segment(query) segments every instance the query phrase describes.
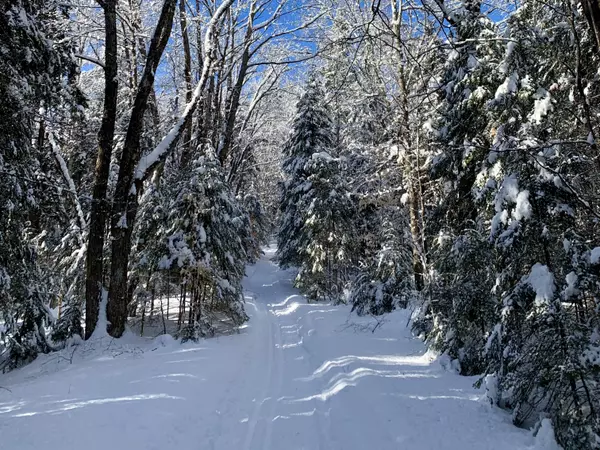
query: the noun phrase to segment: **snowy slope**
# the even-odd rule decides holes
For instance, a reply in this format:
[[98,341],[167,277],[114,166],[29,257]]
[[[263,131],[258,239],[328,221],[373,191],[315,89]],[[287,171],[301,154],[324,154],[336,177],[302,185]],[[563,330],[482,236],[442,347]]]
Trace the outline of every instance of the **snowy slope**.
[[0,385],[10,390],[0,390],[0,449],[60,449],[113,450],[192,449],[289,450],[296,449],[519,450],[524,449],[555,450],[548,435],[536,443],[529,432],[512,427],[509,416],[477,400],[482,394],[471,387],[474,380],[447,372],[425,352],[423,344],[412,337],[406,328],[406,312],[394,313],[373,333],[361,329],[373,323],[349,315],[348,308],[309,304],[291,287],[291,274],[280,270],[271,262],[272,248],[258,264],[249,268],[245,283],[250,321],[240,334],[183,345],[164,337],[149,341],[130,335],[118,341],[104,340],[87,343],[76,351],[71,365],[71,351],[41,358],[28,367],[0,377]]

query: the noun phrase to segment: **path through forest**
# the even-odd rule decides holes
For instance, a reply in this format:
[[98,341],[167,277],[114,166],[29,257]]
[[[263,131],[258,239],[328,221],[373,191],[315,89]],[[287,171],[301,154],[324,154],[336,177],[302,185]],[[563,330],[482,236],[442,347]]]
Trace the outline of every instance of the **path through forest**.
[[348,308],[307,303],[292,286],[291,272],[281,271],[271,260],[274,250],[270,248],[256,265],[249,267],[245,284],[248,312],[251,319],[241,334],[182,345],[164,337],[146,343],[133,336],[80,349],[81,355],[71,364],[69,353],[41,358],[28,367],[0,377],[0,385],[10,389],[0,391],[0,448],[7,449],[164,450],[220,449],[227,450],[286,450],[301,449],[512,450],[539,448],[529,432],[512,427],[509,416],[477,400],[482,394],[472,388],[473,378],[461,377],[445,371],[425,353],[424,345],[406,330],[406,312],[394,313],[373,333],[363,330],[373,320],[350,317]]

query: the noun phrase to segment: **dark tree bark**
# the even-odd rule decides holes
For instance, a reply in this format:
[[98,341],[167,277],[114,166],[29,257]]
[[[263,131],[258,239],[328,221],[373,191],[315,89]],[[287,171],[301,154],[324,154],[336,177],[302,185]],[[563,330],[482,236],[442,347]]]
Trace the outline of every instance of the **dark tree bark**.
[[596,50],[600,52],[600,6],[597,0],[583,0],[582,4],[583,4],[584,13],[589,26],[594,36]]
[[[131,21],[133,37],[135,58],[136,61],[138,60],[138,52],[142,61],[146,61],[147,59],[146,41],[141,18],[140,5],[137,0],[130,0],[130,8],[134,13]],[[149,99],[149,109],[154,129],[152,134],[154,143],[160,139],[160,118],[154,86],[152,86]],[[138,74],[137,63],[136,63],[136,68],[135,89],[137,89]]]
[[110,165],[113,147],[117,109],[118,86],[117,75],[117,19],[116,10],[117,0],[103,0],[98,2],[104,10],[105,28],[105,60],[104,64],[105,80],[103,115],[100,129],[98,135],[98,151],[95,170],[86,260],[86,317],[85,336],[87,340],[94,331],[97,323],[103,278],[103,255],[106,220],[110,211],[106,196]]
[[[206,137],[204,116],[207,109],[207,102],[204,96],[200,101],[199,107],[200,111],[198,113],[196,118],[194,142],[194,146],[197,147],[203,143],[202,139],[205,135]],[[196,42],[197,66],[198,68],[196,77],[198,82],[201,78],[204,64],[203,45],[202,32],[200,23],[196,23]],[[198,17],[200,16],[201,6],[201,0],[196,0],[196,13]]]
[[177,0],[165,0],[150,46],[143,74],[138,87],[121,157],[119,164],[119,172],[116,187],[111,218],[112,245],[110,289],[108,298],[107,313],[107,318],[110,323],[108,332],[114,337],[120,337],[124,330],[127,317],[127,272],[131,243],[131,236],[137,208],[136,191],[132,190],[134,169],[140,158],[141,147],[140,142],[143,129],[144,116],[148,106],[148,100],[153,89],[155,73],[171,33]]

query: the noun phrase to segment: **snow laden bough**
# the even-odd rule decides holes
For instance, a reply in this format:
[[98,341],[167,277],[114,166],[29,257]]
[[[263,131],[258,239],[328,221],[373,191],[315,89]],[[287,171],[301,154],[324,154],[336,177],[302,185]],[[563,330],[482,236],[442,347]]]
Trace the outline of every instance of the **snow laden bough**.
[[383,221],[381,228],[382,240],[381,247],[360,269],[358,274],[351,284],[350,297],[349,302],[352,306],[352,310],[361,315],[369,314],[376,315],[388,313],[397,308],[406,308],[410,300],[417,297],[414,286],[414,279],[410,263],[412,259],[410,244],[407,238],[395,230],[390,221]]

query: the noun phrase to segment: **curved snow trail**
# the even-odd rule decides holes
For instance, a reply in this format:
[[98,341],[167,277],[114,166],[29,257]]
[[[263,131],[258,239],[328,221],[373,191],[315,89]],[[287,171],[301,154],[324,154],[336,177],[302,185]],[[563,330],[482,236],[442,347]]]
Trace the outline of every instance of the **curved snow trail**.
[[244,283],[250,320],[238,335],[205,340],[199,343],[181,345],[164,338],[149,340],[130,335],[117,341],[100,342],[81,350],[73,363],[50,354],[22,369],[0,376],[0,385],[11,391],[0,390],[0,448],[10,450],[48,449],[125,450],[389,450],[531,450],[535,444],[529,432],[512,427],[508,414],[493,409],[478,400],[482,393],[471,387],[475,380],[447,372],[428,356],[422,343],[412,337],[406,327],[406,312],[393,313],[375,333],[364,331],[370,320],[350,316],[348,307],[308,303],[293,287],[293,272],[280,270],[271,260],[275,251],[271,247],[257,264],[248,268]]

